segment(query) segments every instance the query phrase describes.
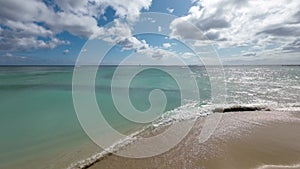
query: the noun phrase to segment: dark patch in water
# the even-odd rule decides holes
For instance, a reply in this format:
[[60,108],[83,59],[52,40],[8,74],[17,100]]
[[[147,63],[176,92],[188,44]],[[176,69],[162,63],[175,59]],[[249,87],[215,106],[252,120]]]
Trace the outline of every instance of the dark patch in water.
[[222,108],[216,108],[212,111],[215,112],[224,112],[222,113],[229,112],[235,112],[250,111],[259,111],[261,110],[266,111],[270,111],[270,109],[268,107],[264,106],[246,106],[239,105],[235,106]]

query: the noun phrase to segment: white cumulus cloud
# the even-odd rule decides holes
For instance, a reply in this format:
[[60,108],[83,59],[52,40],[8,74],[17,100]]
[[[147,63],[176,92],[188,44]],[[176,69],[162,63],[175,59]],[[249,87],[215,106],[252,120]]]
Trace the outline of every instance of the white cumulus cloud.
[[170,48],[172,45],[169,43],[163,43],[163,47],[166,48]]
[[174,9],[172,8],[168,8],[166,9],[169,13],[173,13],[174,11]]
[[[109,7],[113,8],[116,12],[117,16],[130,22],[134,22],[139,16],[141,10],[150,8],[151,0],[133,0],[129,1],[125,0],[58,0],[52,1],[28,0],[24,1],[16,0],[10,0],[8,1],[0,1],[0,25],[4,26],[0,28],[0,50],[10,51],[17,50],[26,50],[44,48],[54,48],[58,45],[65,44],[69,44],[70,42],[58,39],[56,35],[62,32],[66,31],[76,36],[87,38],[107,33],[103,28],[98,25],[97,18],[104,14],[106,8]],[[124,33],[125,29],[117,32]]]
[[[253,0],[247,1],[249,0],[202,0],[197,2],[195,6],[191,7],[188,15],[175,19],[170,26],[172,31],[171,35],[178,38],[191,39],[196,40],[198,45],[205,44],[208,40],[216,42],[221,48],[244,46],[254,46],[258,47],[262,50],[271,46],[278,46],[282,48],[294,50],[297,49],[297,39],[299,39],[300,33],[300,1],[292,0],[279,0],[275,1],[263,0],[257,1]],[[191,24],[186,24],[186,22],[193,23]]]

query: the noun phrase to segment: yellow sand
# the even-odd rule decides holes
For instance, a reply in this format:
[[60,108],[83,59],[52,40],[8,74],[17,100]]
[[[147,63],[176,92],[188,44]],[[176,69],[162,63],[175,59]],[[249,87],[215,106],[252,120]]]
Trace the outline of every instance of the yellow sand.
[[112,155],[106,157],[89,168],[94,169],[150,169],[154,168],[171,169],[250,169],[263,169],[300,168],[300,112],[267,112],[258,111],[254,112],[247,112],[225,113],[217,129],[209,140],[202,144],[199,143],[198,138],[205,119],[203,118],[198,119],[194,127],[185,139],[175,147],[169,151],[156,157],[141,159],[131,159]]

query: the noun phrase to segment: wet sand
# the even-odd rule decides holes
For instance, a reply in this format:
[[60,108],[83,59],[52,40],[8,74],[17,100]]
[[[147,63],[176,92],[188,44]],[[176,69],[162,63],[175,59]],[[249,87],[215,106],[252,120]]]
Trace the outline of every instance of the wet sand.
[[[238,169],[268,169],[295,168],[300,169],[300,112],[285,112],[263,111],[255,111],[251,112],[230,112],[224,113],[221,121],[213,135],[204,143],[199,143],[198,137],[201,131],[205,118],[199,118],[187,137],[180,142],[176,147],[165,153],[155,157],[139,159],[132,159],[111,155],[105,157],[90,167],[90,169],[170,169]],[[134,144],[128,146],[134,146]]]

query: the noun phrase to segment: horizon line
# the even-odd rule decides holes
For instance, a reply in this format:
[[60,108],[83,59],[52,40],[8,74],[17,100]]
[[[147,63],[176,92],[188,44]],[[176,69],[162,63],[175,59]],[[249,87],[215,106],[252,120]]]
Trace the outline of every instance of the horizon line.
[[[111,64],[93,65],[83,65],[65,64],[12,64],[4,65],[0,64],[0,67],[48,67],[68,67],[85,66],[182,66],[199,66],[203,67],[208,66],[221,66],[219,65],[153,65],[149,64],[143,65],[134,64],[130,65],[123,65]],[[226,64],[224,65],[220,65],[223,66],[300,66],[300,64]]]

